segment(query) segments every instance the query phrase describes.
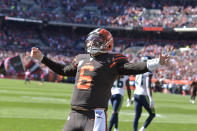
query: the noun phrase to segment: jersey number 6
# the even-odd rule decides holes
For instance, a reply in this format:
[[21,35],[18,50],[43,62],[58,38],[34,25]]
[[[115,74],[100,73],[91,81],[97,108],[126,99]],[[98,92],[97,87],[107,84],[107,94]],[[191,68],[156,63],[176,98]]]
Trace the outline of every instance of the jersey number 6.
[[85,89],[86,90],[90,88],[90,85],[92,81],[92,77],[87,75],[85,75],[85,71],[94,71],[94,66],[92,65],[86,65],[82,67],[80,71],[80,75],[78,79],[78,81],[77,88],[80,89]]

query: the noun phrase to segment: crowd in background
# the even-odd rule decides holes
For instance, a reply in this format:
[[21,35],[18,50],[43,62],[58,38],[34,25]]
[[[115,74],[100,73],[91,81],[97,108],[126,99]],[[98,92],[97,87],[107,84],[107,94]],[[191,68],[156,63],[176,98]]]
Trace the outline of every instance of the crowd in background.
[[[90,0],[31,0],[27,1],[23,0],[0,0],[0,14],[6,15],[14,17],[33,19],[39,19],[49,21],[59,21],[73,23],[84,24],[101,25],[117,27],[162,27],[166,28],[183,27],[197,27],[197,1],[193,0],[188,1],[186,0],[166,0],[165,2],[161,0],[152,0],[148,1],[138,0],[139,1],[131,0],[124,0],[120,1],[118,0],[110,1],[98,0],[94,1]],[[146,39],[114,37],[115,45],[113,51],[116,52],[122,52],[129,58],[130,62],[139,62],[142,55],[143,56],[147,56],[158,57],[161,50],[165,53],[169,53],[172,57],[170,66],[161,68],[155,71],[153,77],[156,81],[153,86],[155,91],[160,91],[164,88],[168,88],[171,93],[179,93],[183,90],[188,91],[189,85],[182,85],[171,83],[165,83],[164,79],[177,80],[185,80],[190,81],[197,78],[197,63],[196,59],[197,53],[197,41],[187,41],[155,39]],[[71,63],[75,55],[79,53],[84,53],[84,43],[87,33],[86,35],[78,34],[74,32],[52,29],[45,29],[39,26],[20,25],[20,26],[11,24],[3,25],[3,27],[0,22],[0,62],[6,58],[20,54],[25,58],[22,62],[26,63],[25,59],[30,59],[29,54],[30,51],[33,46],[39,47],[44,53],[48,57],[63,64],[67,64]]]
[[[172,57],[170,66],[167,67],[163,67],[158,70],[154,71],[153,79],[157,79],[160,84],[160,85],[156,90],[156,83],[154,83],[153,87],[155,87],[155,91],[162,91],[162,88],[167,88],[172,93],[181,93],[180,89],[184,89],[188,92],[189,88],[189,85],[179,85],[171,83],[163,83],[162,79],[179,80],[186,80],[190,81],[197,78],[197,73],[196,75],[197,69],[197,61],[195,60],[197,56],[197,43],[186,46],[185,48],[174,48],[176,49],[170,53]],[[125,53],[128,57],[131,62],[137,62],[141,61],[139,56],[152,56],[154,59],[155,55],[157,58],[161,50],[166,51],[170,48],[173,48],[173,45],[169,45],[169,43],[165,42],[166,46],[161,46],[157,44],[153,44],[155,43],[153,41],[152,45],[150,40],[150,44],[146,45],[140,49],[138,53]],[[59,53],[57,47],[55,51],[54,52],[46,53],[47,57],[63,64],[67,64],[71,63],[74,57],[74,55],[65,55],[67,54],[65,51],[64,55],[65,54],[64,56],[61,51]],[[19,54],[23,54],[23,56],[29,56],[29,52],[23,51],[17,52],[13,50],[0,50],[0,59],[3,59],[7,57],[14,56]],[[124,48],[123,47],[116,45],[118,46],[115,46],[114,50],[122,52]],[[130,41],[131,43],[131,49],[133,44],[134,43],[138,41],[136,41]],[[17,48],[16,45],[15,48]],[[74,53],[77,54],[77,52]]]
[[[165,42],[165,46],[161,46],[157,44],[153,44],[151,41],[150,44],[145,46],[140,50],[139,54],[128,54],[129,58],[130,58],[131,62],[136,62],[140,61],[140,57],[138,56],[151,56],[153,59],[156,55],[157,57],[162,49],[163,53],[167,53],[171,55],[171,58],[170,65],[166,67],[162,67],[157,70],[154,71],[153,79],[157,80],[153,84],[154,90],[157,91],[161,92],[163,89],[167,89],[169,92],[178,94],[182,94],[184,90],[185,95],[190,93],[190,84],[192,83],[183,84],[174,81],[179,80],[184,81],[184,80],[188,81],[192,81],[196,79],[197,79],[197,63],[196,59],[197,55],[197,44],[196,42],[189,44],[191,45],[186,45],[183,47],[175,48],[176,44],[181,44],[177,42],[173,43],[174,42]],[[168,82],[164,80],[169,80],[172,82]]]
[[[171,65],[168,67],[163,67],[156,71],[154,75],[155,78],[159,78],[181,80],[192,80],[193,77],[197,78],[197,61],[195,60],[197,55],[197,42],[195,41],[190,42],[186,41],[166,41],[158,40],[152,41],[127,39],[115,38],[115,43],[114,52],[122,52],[126,49],[131,47],[131,49],[136,49],[136,51],[126,52],[125,53],[132,62],[140,61],[140,56],[147,56],[158,57],[161,50],[165,53],[169,53],[172,57],[171,61]],[[25,52],[29,52],[32,46],[40,47],[40,45],[38,44],[43,43],[43,48],[41,48],[46,55],[51,58],[62,63],[70,63],[75,55],[79,53],[84,53],[84,46],[85,36],[81,36],[73,33],[69,34],[61,32],[48,32],[44,30],[41,34],[41,39],[40,36],[35,30],[27,30],[19,28],[6,28],[6,31],[0,30],[0,48],[1,46],[0,55],[0,59],[1,59],[21,53],[25,54]],[[39,41],[40,43],[32,43],[31,45],[30,41],[40,37]],[[171,52],[169,51],[174,50]]]
[[107,0],[109,1],[99,0],[94,1],[92,0],[38,0],[31,0],[27,1],[21,0],[0,0],[0,13],[10,16],[15,17],[23,18],[44,20],[49,21],[64,22],[82,24],[101,25],[117,27],[128,27],[132,28],[145,27],[162,27],[166,28],[183,27],[197,27],[197,1],[193,0],[157,0],[150,0],[146,1],[142,0],[135,1],[137,0]]
[[[185,46],[184,48],[182,47],[178,48],[174,48],[175,45],[171,45],[174,44],[179,44],[178,42],[172,43],[165,42],[165,46],[161,46],[157,44],[154,44],[150,42],[150,44],[144,46],[139,53],[140,54],[129,54],[131,58],[131,62],[135,62],[140,61],[139,57],[137,56],[151,56],[154,58],[155,56],[159,56],[159,53],[162,49],[163,53],[169,53],[171,56],[171,62],[170,66],[166,67],[163,67],[156,71],[155,75],[153,76],[156,78],[162,78],[176,80],[192,80],[193,77],[197,78],[197,73],[196,75],[197,69],[197,61],[195,60],[197,56],[197,43],[193,43],[190,45]],[[170,49],[173,49],[173,51],[170,51]]]

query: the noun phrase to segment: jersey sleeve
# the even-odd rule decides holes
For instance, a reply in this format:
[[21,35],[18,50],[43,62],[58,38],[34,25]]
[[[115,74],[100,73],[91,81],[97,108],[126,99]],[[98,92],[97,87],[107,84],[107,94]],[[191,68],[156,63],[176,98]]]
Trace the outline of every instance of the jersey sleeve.
[[66,65],[55,62],[44,56],[41,62],[47,66],[53,71],[58,74],[66,76],[75,76],[77,71],[77,65],[75,61],[77,60],[75,58],[72,63],[68,65]]
[[117,67],[118,71],[120,75],[135,75],[144,73],[149,72],[148,68],[147,67],[147,63],[145,62],[134,63],[124,62],[120,62]]
[[120,65],[126,63],[128,63],[127,57],[121,54],[117,54],[113,57],[112,62],[110,65],[110,68],[116,68]]

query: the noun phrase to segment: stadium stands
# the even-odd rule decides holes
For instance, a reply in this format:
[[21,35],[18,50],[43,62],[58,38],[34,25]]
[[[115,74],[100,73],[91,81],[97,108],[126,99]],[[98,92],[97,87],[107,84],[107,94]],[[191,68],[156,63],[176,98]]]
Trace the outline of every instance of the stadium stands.
[[[0,47],[2,47],[0,55],[1,59],[9,56],[13,56],[19,53],[24,53],[30,50],[31,47],[34,46],[40,47],[41,42],[44,46],[43,50],[48,53],[46,54],[50,57],[58,60],[56,61],[62,61],[62,63],[67,63],[71,62],[74,56],[80,52],[83,52],[84,48],[83,43],[85,36],[80,36],[74,33],[74,31],[72,35],[67,33],[63,33],[62,31],[57,31],[53,30],[49,31],[44,29],[41,33],[36,32],[36,30],[28,30],[24,28],[26,27],[21,28],[20,26],[15,28],[8,28],[0,32]],[[131,60],[133,62],[139,61],[140,56],[148,55],[151,56],[158,56],[159,51],[162,50],[167,52],[170,49],[175,49],[175,51],[171,52],[172,57],[172,65],[166,69],[166,67],[156,72],[154,76],[156,78],[175,79],[180,80],[182,79],[187,80],[191,80],[192,77],[197,77],[195,73],[197,68],[197,62],[194,60],[197,55],[197,45],[196,40],[194,43],[175,41],[164,41],[160,40],[154,41],[139,40],[115,38],[115,46],[114,51],[118,52],[122,52],[124,50],[129,47],[133,48],[138,47],[136,52],[129,52],[128,56]],[[182,62],[184,59],[184,63]]]
[[[68,0],[63,1],[59,0],[31,0],[27,1],[23,0],[18,1],[16,0],[1,0],[0,5],[0,16],[6,16],[36,20],[50,21],[72,23],[90,25],[118,27],[128,27],[136,29],[143,27],[160,27],[167,29],[178,27],[197,27],[197,2],[194,0],[167,0],[164,2],[161,0],[152,0],[147,3],[142,0],[137,1],[133,0],[127,1],[126,0],[122,1],[115,0],[112,5],[110,1],[97,0],[96,2],[89,0],[72,1]],[[42,24],[33,24],[25,22],[19,24],[11,23],[5,19],[0,19],[0,61],[8,57],[23,53],[24,57],[29,55],[25,51],[29,51],[32,46],[40,47],[45,53],[49,57],[62,63],[70,63],[76,54],[84,52],[84,41],[87,34],[86,31],[91,29],[82,28],[80,33],[75,29],[78,27],[68,27],[50,28],[46,27]],[[172,54],[171,66],[163,68],[154,72],[154,78],[162,80],[164,79],[177,80],[185,80],[189,81],[193,78],[197,78],[197,63],[195,59],[197,55],[197,40],[189,37],[190,41],[186,40],[180,40],[179,38],[167,33],[165,38],[155,38],[154,34],[150,34],[149,38],[144,36],[143,32],[135,32],[133,36],[128,35],[124,37],[119,34],[125,33],[122,31],[114,31],[112,34],[114,35],[115,43],[114,51],[118,52],[122,52],[126,49],[125,53],[130,59],[133,62],[139,61],[141,56],[145,55],[154,56],[158,56],[158,52],[162,49],[165,53],[169,53],[169,49],[176,49],[170,53]],[[131,51],[127,51],[131,47]]]
[[32,0],[28,1],[22,0],[18,1],[14,0],[8,1],[9,0],[4,0],[0,2],[0,13],[7,16],[17,17],[20,18],[37,19],[49,21],[59,21],[63,22],[72,23],[98,25],[98,26],[102,25],[116,27],[128,27],[132,28],[147,27],[161,27],[165,28],[184,27],[197,27],[196,19],[197,21],[197,1],[193,0],[165,0],[165,2],[162,0],[153,0],[144,2],[143,0],[136,1],[134,0],[126,1],[121,1],[115,0],[111,5],[112,1],[108,1],[98,0],[95,2],[91,0],[85,0],[75,1],[68,0],[64,1],[58,0]]

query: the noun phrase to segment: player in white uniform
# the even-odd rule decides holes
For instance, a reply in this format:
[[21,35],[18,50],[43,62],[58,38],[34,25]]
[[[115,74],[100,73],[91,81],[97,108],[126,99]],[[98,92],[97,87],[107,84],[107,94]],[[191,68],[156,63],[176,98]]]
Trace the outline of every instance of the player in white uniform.
[[113,110],[109,125],[109,131],[111,131],[111,130],[113,126],[114,124],[115,126],[114,131],[118,131],[118,114],[121,107],[123,100],[124,92],[124,88],[126,85],[127,89],[128,97],[131,103],[131,92],[129,82],[129,76],[119,76],[119,78],[115,81],[111,90],[111,93],[112,95],[110,99],[112,104]]
[[[152,73],[148,72],[143,74],[137,75],[136,74],[135,84],[136,88],[134,92],[135,110],[135,116],[133,124],[133,129],[134,131],[138,131],[138,125],[138,121],[141,115],[142,111],[142,107],[143,107],[148,111],[149,115],[141,129],[139,131],[145,131],[145,130],[155,116],[154,103],[153,99],[152,99],[151,82],[152,77]],[[142,61],[145,61],[152,58],[149,57],[144,57],[143,56]]]

